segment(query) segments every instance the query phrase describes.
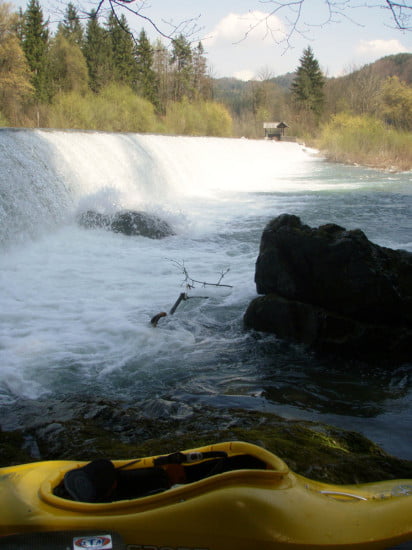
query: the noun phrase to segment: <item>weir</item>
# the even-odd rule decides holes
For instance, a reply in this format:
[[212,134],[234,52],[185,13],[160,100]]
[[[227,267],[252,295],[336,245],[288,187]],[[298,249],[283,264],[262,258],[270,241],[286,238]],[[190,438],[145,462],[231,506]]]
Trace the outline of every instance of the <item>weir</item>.
[[285,187],[284,177],[289,178],[291,172],[299,173],[313,158],[299,146],[292,144],[271,144],[247,140],[184,137],[73,131],[14,129],[1,129],[0,134],[1,161],[0,166],[1,191],[0,214],[1,225],[0,244],[6,244],[44,233],[70,221],[78,210],[94,209],[105,213],[127,208],[142,209],[173,208],[182,196],[210,196],[212,192],[257,191]]

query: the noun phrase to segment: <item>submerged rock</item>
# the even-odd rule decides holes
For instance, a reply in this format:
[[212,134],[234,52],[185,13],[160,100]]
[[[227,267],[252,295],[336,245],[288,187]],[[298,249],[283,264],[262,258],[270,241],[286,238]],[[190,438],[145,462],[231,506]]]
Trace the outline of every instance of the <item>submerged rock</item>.
[[142,236],[154,239],[160,239],[169,236],[174,235],[174,231],[166,221],[154,215],[143,212],[129,210],[118,212],[113,215],[104,214],[90,210],[81,214],[78,218],[78,223],[83,227],[88,228],[103,228],[118,233],[122,233],[129,236]]
[[297,216],[285,214],[271,221],[263,231],[259,254],[256,264],[255,280],[258,293],[266,295],[252,301],[245,314],[244,320],[247,327],[267,332],[273,332],[281,338],[304,344],[321,351],[333,352],[364,360],[388,360],[395,362],[411,360],[412,354],[412,253],[400,250],[393,250],[379,246],[369,241],[363,232],[358,229],[351,231],[334,224],[328,224],[315,229],[303,224]]

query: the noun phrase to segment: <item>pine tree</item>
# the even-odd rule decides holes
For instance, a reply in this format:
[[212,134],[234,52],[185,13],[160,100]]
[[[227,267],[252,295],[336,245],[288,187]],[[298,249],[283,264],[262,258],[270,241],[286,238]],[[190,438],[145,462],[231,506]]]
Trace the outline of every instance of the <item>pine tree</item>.
[[48,23],[44,22],[43,13],[38,0],[30,0],[24,15],[24,20],[22,28],[22,45],[30,68],[32,72],[32,83],[35,89],[35,94],[37,99],[42,102],[47,102],[50,98],[50,92],[48,78],[47,58],[49,41]]
[[110,38],[112,54],[113,72],[113,76],[112,80],[130,86],[135,81],[136,69],[136,64],[134,54],[135,46],[132,34],[123,13],[119,19],[112,13],[110,13],[107,24],[108,33]]
[[112,75],[113,67],[111,43],[108,33],[99,23],[96,12],[92,11],[90,15],[86,30],[86,36],[83,48],[83,53],[86,59],[89,72],[89,83],[91,90],[97,93],[105,86],[112,81]]
[[67,7],[66,12],[64,16],[63,22],[58,26],[58,31],[62,33],[63,35],[70,43],[75,44],[80,47],[83,45],[84,33],[76,7],[70,1]]
[[193,86],[193,56],[191,46],[189,42],[185,36],[181,34],[177,38],[172,41],[172,54],[170,62],[172,65],[174,70],[173,87],[173,100],[177,101],[181,101],[183,97],[192,98],[194,93]]
[[193,85],[196,98],[210,99],[212,94],[212,89],[211,80],[207,74],[207,61],[204,55],[204,47],[200,41],[197,46],[193,51],[192,55],[193,59]]
[[139,36],[136,51],[136,59],[137,75],[136,90],[141,96],[149,101],[159,110],[158,79],[154,70],[154,53],[151,45],[143,28]]
[[168,50],[159,38],[154,44],[153,53],[153,68],[156,76],[157,86],[158,110],[162,115],[166,114],[167,106],[169,99],[171,99],[171,79],[170,56]]
[[324,91],[325,79],[318,63],[310,46],[304,50],[300,61],[300,65],[296,72],[296,76],[292,84],[292,93],[298,105],[303,108],[312,111],[318,118],[322,112],[325,99]]

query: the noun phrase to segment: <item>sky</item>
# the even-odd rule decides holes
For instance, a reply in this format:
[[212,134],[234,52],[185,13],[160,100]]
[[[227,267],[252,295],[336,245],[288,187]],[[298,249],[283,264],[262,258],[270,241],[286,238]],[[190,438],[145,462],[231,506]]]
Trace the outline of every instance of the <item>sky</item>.
[[[212,76],[216,78],[225,77],[234,77],[245,80],[278,76],[296,70],[304,49],[310,46],[324,73],[330,77],[343,75],[385,56],[405,52],[412,53],[412,31],[402,31],[396,28],[389,11],[383,8],[385,0],[335,0],[334,5],[343,6],[341,13],[329,14],[326,0],[303,0],[300,18],[292,33],[290,22],[294,21],[297,12],[285,7],[274,11],[287,0],[174,0],[136,0],[130,5],[145,17],[150,18],[164,34],[170,34],[175,29],[189,33],[188,38],[196,43],[202,41]],[[152,25],[139,17],[128,14],[130,28],[137,33],[144,27],[152,41],[159,37]],[[65,0],[40,0],[40,4],[47,15],[48,8],[52,14],[51,19],[56,18],[56,13],[64,8]],[[82,7],[93,5],[93,0],[79,0]],[[17,5],[25,8],[26,2],[18,0]],[[405,5],[411,6],[410,0],[404,0]],[[365,7],[369,3],[373,7]]]

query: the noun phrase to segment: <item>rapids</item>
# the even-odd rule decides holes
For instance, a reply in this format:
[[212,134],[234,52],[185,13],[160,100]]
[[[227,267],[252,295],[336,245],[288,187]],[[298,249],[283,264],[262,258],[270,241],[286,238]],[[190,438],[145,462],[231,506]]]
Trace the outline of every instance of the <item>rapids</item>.
[[[200,402],[216,407],[229,407],[273,411],[288,418],[313,419],[362,432],[397,456],[412,459],[412,444],[409,436],[412,426],[412,363],[387,371],[316,360],[302,348],[278,341],[274,336],[244,332],[241,316],[256,293],[253,279],[261,232],[269,219],[285,212],[295,214],[312,227],[332,221],[350,229],[360,227],[372,241],[385,246],[412,250],[411,225],[411,173],[396,174],[327,163],[312,150],[293,143],[236,139],[182,137],[92,132],[2,129],[0,135],[0,406],[18,406],[19,400],[76,395],[86,400],[88,395],[100,395],[135,403],[144,398],[167,399],[185,404]],[[156,241],[142,237],[129,237],[100,229],[89,230],[79,227],[75,217],[89,209],[109,214],[127,208],[141,210],[157,215],[171,225],[177,235]],[[184,267],[192,279],[213,283],[219,280],[233,288],[215,288],[197,283],[189,292],[190,299],[180,304],[175,314],[161,319],[156,329],[149,324],[152,316],[162,311],[168,312],[185,286]]]

